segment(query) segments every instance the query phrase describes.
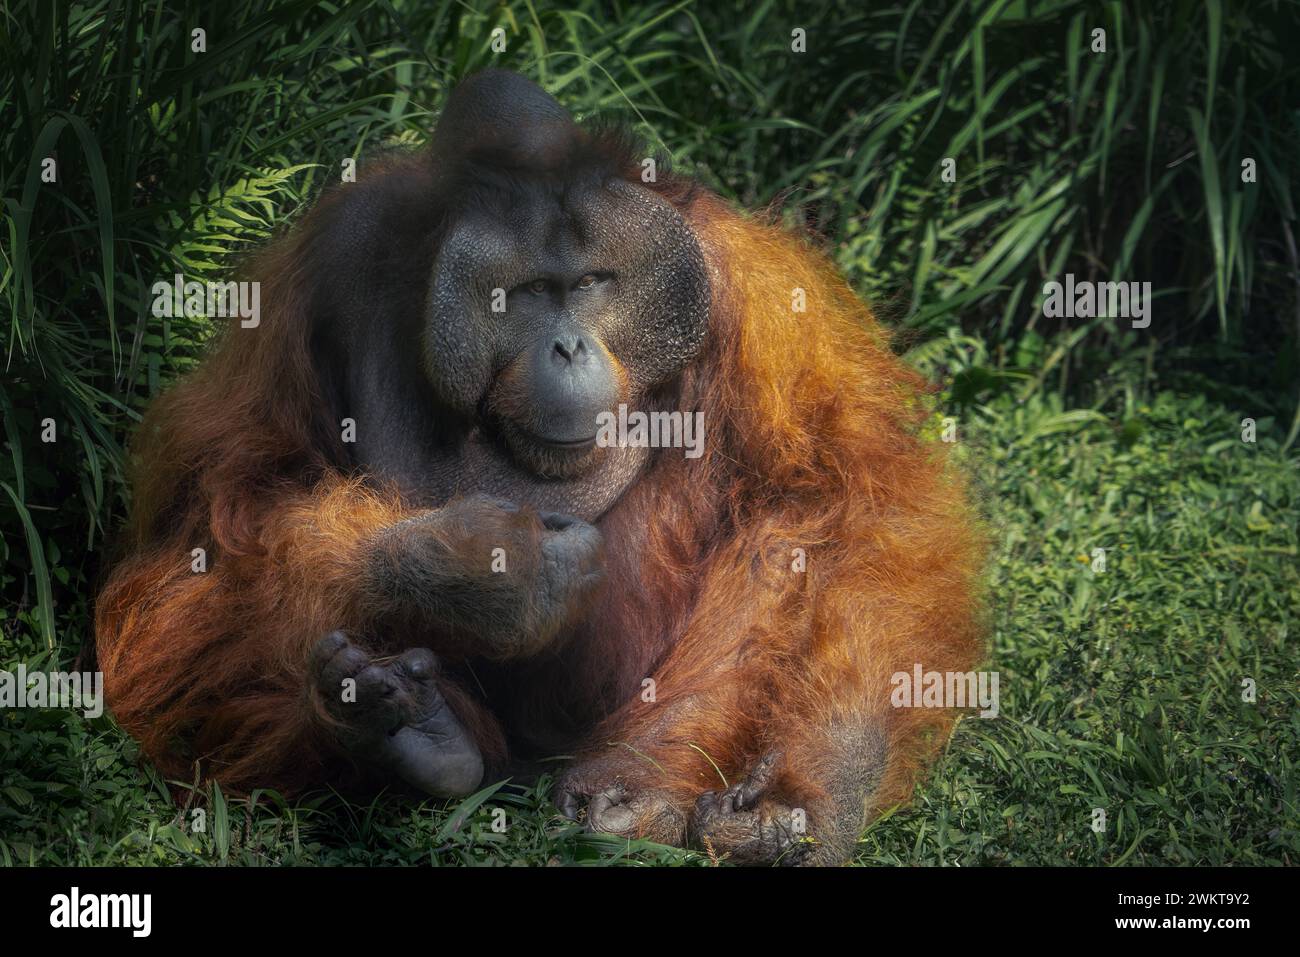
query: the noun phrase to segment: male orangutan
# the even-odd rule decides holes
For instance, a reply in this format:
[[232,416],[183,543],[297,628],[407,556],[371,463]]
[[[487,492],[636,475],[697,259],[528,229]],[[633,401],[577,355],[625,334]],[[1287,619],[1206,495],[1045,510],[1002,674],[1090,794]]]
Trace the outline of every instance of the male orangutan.
[[[428,151],[381,157],[358,182],[339,185],[253,263],[263,311],[256,328],[230,327],[208,359],[153,407],[134,442],[137,474],[130,549],[97,602],[97,647],[114,715],[167,774],[186,775],[195,760],[228,788],[401,781],[433,796],[464,796],[520,762],[576,755],[556,781],[557,807],[596,830],[705,847],[736,862],[843,862],[871,814],[907,798],[918,769],[944,740],[952,712],[889,707],[894,672],[970,670],[982,653],[976,590],[981,539],[938,449],[920,440],[922,382],[891,354],[885,334],[821,253],[676,175],[643,181],[643,164],[627,137],[580,127],[547,93],[515,74],[490,70],[468,78],[448,101]],[[703,452],[596,441],[598,418],[621,407],[643,413],[686,413],[703,424]]]

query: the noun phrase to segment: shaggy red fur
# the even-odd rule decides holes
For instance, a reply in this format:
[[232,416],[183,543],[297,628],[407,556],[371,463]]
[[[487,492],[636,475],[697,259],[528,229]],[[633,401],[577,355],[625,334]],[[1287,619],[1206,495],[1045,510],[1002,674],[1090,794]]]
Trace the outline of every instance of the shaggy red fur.
[[[566,655],[563,680],[523,691],[514,717],[570,700],[610,702],[586,741],[585,759],[660,798],[628,830],[679,842],[696,795],[737,779],[765,752],[782,755],[771,791],[808,813],[809,830],[843,857],[867,817],[908,797],[918,770],[945,740],[954,712],[889,707],[890,676],[897,671],[969,671],[983,655],[977,588],[984,543],[942,449],[917,437],[927,411],[922,381],[890,352],[886,334],[823,255],[797,236],[731,208],[713,194],[669,181],[662,190],[695,229],[709,265],[713,294],[710,340],[681,383],[681,409],[702,411],[708,432],[702,458],[664,455],[600,522],[608,553],[608,582]],[[115,717],[167,775],[185,776],[195,758],[228,787],[276,786],[288,791],[331,780],[338,760],[304,691],[307,650],[332,628],[365,633],[368,622],[356,592],[363,546],[376,530],[411,514],[398,495],[370,477],[339,474],[325,451],[335,439],[320,424],[302,287],[316,222],[328,198],[295,231],[262,254],[250,278],[262,281],[263,319],[256,335],[232,329],[198,370],[156,402],[135,441],[135,499],[128,554],[104,589],[97,606],[98,653]],[[501,728],[476,695],[450,688],[454,706],[492,760],[504,757]],[[882,773],[852,755],[862,734],[882,736],[888,757]],[[379,167],[378,176],[420,176],[413,162],[398,160]],[[209,571],[191,572],[191,549],[207,548]],[[791,309],[796,287],[806,292],[806,312]],[[656,683],[653,703],[639,695],[646,676]],[[794,548],[806,551],[807,571],[794,571]]]

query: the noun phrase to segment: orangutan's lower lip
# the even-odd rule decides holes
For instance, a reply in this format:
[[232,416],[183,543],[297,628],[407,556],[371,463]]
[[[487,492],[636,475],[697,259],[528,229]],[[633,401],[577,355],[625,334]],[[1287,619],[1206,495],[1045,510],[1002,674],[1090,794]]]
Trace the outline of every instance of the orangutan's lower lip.
[[541,439],[553,449],[564,449],[570,451],[585,451],[595,446],[595,435],[588,438],[576,438],[566,442],[553,441],[555,439]]
[[527,435],[531,440],[544,447],[561,451],[572,452],[580,452],[589,450],[596,445],[596,436],[577,440],[559,440],[547,438],[533,434]]

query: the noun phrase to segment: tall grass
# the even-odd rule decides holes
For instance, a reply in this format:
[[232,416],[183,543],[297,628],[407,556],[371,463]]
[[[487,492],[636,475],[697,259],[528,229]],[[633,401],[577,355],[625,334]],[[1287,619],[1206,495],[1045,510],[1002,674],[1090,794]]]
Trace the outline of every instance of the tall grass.
[[[34,634],[52,655],[76,648],[106,542],[124,502],[125,437],[151,395],[194,362],[210,329],[201,321],[152,317],[148,289],[157,279],[223,276],[353,157],[378,144],[420,142],[447,90],[463,74],[492,64],[517,69],[537,79],[581,116],[618,115],[711,186],[749,205],[779,201],[786,217],[822,236],[853,281],[907,331],[901,343],[925,367],[955,374],[954,399],[970,403],[991,392],[1051,390],[1074,404],[1095,405],[1148,390],[1156,379],[1228,398],[1286,430],[1295,419],[1298,333],[1294,184],[1300,181],[1300,67],[1293,56],[1300,20],[1293,2],[1092,3],[1070,0],[927,3],[576,3],[560,9],[533,2],[175,2],[13,0],[0,15],[0,189],[0,307],[9,326],[0,391],[8,453],[0,457],[0,609],[7,632]],[[1046,321],[1035,307],[1043,280],[1070,271],[1083,278],[1152,281],[1158,297],[1153,327],[1140,333],[1110,321]],[[1241,182],[1241,161],[1254,158],[1259,181]],[[807,53],[790,52],[795,28],[807,31]],[[941,181],[942,160],[955,159],[956,182]],[[1106,30],[1106,53],[1092,52],[1095,28]],[[56,182],[41,181],[45,159],[56,160]],[[41,441],[43,421],[53,420],[56,442]],[[193,30],[205,30],[206,52],[193,50]],[[508,49],[492,50],[496,28]]]

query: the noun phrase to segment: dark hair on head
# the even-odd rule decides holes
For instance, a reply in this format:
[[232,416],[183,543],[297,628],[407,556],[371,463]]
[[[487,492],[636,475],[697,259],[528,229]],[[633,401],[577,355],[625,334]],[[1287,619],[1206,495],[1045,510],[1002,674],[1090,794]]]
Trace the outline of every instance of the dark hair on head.
[[[650,153],[643,138],[616,121],[599,120],[569,125],[560,138],[547,138],[544,149],[524,150],[519,138],[481,138],[453,157],[435,146],[433,162],[447,164],[437,171],[445,204],[453,211],[493,205],[541,191],[562,195],[577,186],[597,187],[613,179],[621,179],[650,189],[678,207],[689,205],[698,188],[691,180],[674,175],[670,158],[662,152]],[[652,156],[655,164],[655,180],[647,182],[642,179],[643,161]]]

